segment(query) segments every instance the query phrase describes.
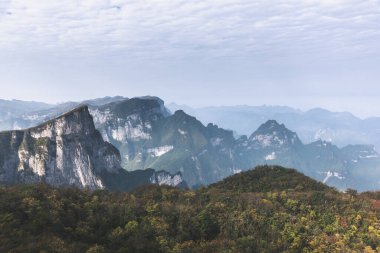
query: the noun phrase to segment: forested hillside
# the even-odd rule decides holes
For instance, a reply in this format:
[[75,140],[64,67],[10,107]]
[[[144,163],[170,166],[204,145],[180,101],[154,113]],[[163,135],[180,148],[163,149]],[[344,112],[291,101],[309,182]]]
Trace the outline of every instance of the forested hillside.
[[144,186],[130,193],[119,193],[100,190],[92,191],[73,188],[54,188],[45,184],[12,186],[0,188],[0,252],[144,252],[305,252],[375,252],[380,250],[380,193],[368,193],[358,194],[352,190],[347,193],[342,193],[321,184],[295,171],[278,167],[261,167],[254,170],[236,175],[216,184],[195,191],[183,190],[166,186]]

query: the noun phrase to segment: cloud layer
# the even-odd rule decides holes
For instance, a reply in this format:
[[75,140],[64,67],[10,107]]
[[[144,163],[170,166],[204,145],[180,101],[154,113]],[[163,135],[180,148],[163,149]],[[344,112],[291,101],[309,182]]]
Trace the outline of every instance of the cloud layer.
[[194,106],[230,104],[278,104],[294,106],[307,109],[313,107],[326,107],[336,110],[349,110],[361,115],[379,115],[380,102],[376,102],[380,95],[379,74],[380,50],[380,0],[116,0],[0,0],[0,85],[2,97],[50,101],[76,100],[107,95],[123,95],[128,97],[148,94],[160,96],[165,100],[186,103]]
[[192,1],[182,0],[154,0],[148,1],[132,0],[32,0],[9,0],[0,2],[0,48],[7,49],[46,50],[66,50],[70,49],[91,52],[116,51],[139,57],[177,57],[198,56],[206,53],[208,57],[230,56],[239,57],[255,56],[264,57],[270,55],[286,57],[290,54],[326,55],[340,57],[373,54],[378,54],[380,45],[380,28],[380,5],[378,0],[350,0],[346,1],[332,0],[308,0],[304,1],[290,0],[269,1],[265,0],[196,0]]

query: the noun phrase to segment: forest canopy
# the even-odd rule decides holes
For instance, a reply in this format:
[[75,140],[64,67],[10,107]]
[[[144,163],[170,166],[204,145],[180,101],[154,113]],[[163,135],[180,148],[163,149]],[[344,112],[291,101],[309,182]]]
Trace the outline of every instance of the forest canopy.
[[129,193],[81,190],[73,187],[56,188],[43,184],[0,187],[0,252],[58,252],[174,252],[348,252],[380,252],[380,194],[372,192],[358,194],[354,191],[340,192],[313,180],[293,170],[279,167],[262,166],[253,170],[233,176],[211,186],[194,191],[190,190],[182,190],[166,186],[143,186]]

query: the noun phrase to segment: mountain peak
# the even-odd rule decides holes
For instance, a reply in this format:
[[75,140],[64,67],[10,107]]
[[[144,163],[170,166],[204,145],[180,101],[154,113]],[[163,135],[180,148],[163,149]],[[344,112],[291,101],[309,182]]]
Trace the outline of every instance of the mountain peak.
[[269,120],[263,124],[251,135],[249,139],[252,144],[264,147],[274,146],[293,145],[297,145],[302,144],[296,133],[289,130],[284,124],[280,124],[275,120]]
[[179,116],[185,116],[186,115],[187,117],[187,114],[182,110],[178,110],[174,112],[174,115]]
[[134,97],[136,98],[127,99],[115,102],[116,103],[107,104],[101,107],[100,106],[100,110],[105,111],[112,111],[116,115],[120,117],[125,117],[133,114],[140,113],[147,113],[152,112],[155,114],[160,114],[166,117],[170,114],[164,105],[164,101],[156,97]]
[[81,104],[93,106],[102,106],[107,104],[116,102],[120,102],[124,100],[128,100],[128,98],[127,97],[119,96],[113,96],[115,97],[109,96],[105,96],[107,97],[104,97],[93,99],[82,101]]
[[269,120],[260,126],[263,128],[271,129],[276,128],[281,128],[279,127],[285,128],[285,125],[284,124],[280,124],[275,120]]
[[193,121],[199,121],[196,118],[186,113],[186,112],[182,110],[178,110],[174,112],[173,117],[174,118],[177,120],[183,120],[192,122]]
[[92,133],[96,131],[92,116],[89,111],[88,106],[84,105],[76,108],[51,120],[32,128],[28,129],[30,133],[34,133],[41,138],[42,136],[49,137],[56,135],[78,134],[82,134],[87,135]]

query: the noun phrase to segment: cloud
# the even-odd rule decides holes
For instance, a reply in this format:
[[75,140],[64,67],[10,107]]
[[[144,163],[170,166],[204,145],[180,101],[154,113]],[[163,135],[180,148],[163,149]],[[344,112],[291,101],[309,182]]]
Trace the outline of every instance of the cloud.
[[300,107],[329,106],[338,110],[351,110],[363,115],[373,114],[380,104],[375,102],[380,93],[379,75],[380,47],[380,0],[184,0],[0,0],[0,81],[2,96],[10,98],[42,100],[47,101],[78,100],[109,94],[130,96],[150,94],[160,96],[165,100],[195,105],[230,104],[286,104]]
[[228,0],[184,1],[154,0],[150,1],[130,0],[54,0],[50,1],[40,0],[11,0],[0,2],[0,49],[68,51],[73,50],[86,53],[119,52],[132,57],[189,57],[194,56],[221,57],[226,56],[243,57],[264,56],[288,58],[290,54],[316,56],[353,57],[359,55],[378,54],[379,50],[380,29],[378,25],[380,20],[380,3],[374,0],[350,0],[346,1],[332,0],[310,0],[304,1],[286,0],[274,1]]

